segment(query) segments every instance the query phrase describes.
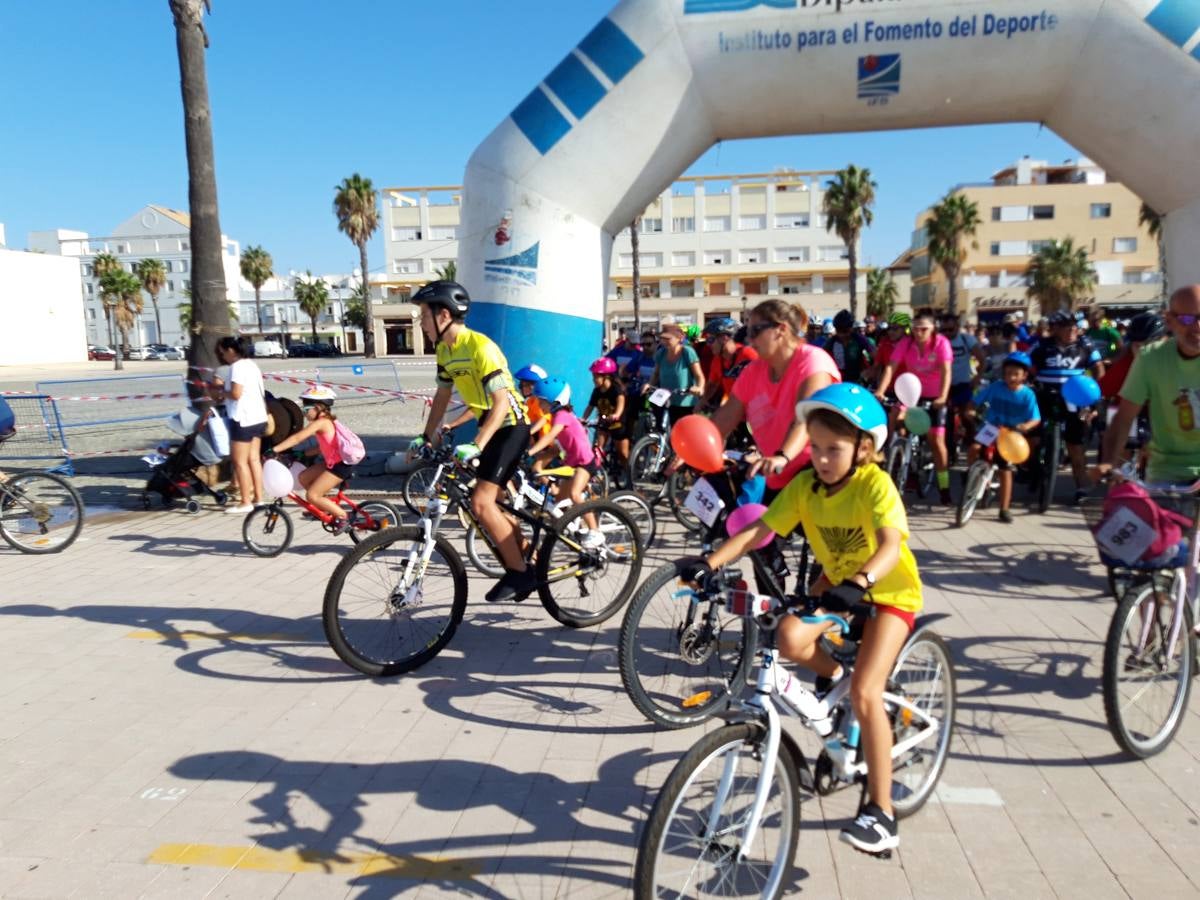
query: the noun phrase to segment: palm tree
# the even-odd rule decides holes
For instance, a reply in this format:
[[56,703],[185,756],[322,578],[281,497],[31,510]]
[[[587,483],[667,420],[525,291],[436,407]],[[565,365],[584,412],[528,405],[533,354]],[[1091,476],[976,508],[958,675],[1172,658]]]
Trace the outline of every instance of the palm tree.
[[630,231],[632,258],[632,292],[634,323],[635,334],[640,335],[641,324],[640,309],[641,290],[640,267],[640,226],[641,218],[637,217],[630,227]]
[[197,290],[189,351],[189,381],[205,377],[200,367],[214,368],[217,364],[215,338],[233,333],[228,318],[221,229],[219,219],[212,133],[212,116],[208,95],[205,56],[208,40],[203,21],[204,12],[211,11],[211,0],[168,0],[176,30],[177,53],[179,60],[189,184],[190,238],[193,280]]
[[[333,208],[338,221],[338,227],[359,249],[363,287],[368,285],[368,272],[367,243],[378,226],[377,196],[370,179],[361,177],[357,172],[337,186]],[[365,304],[364,357],[371,358],[375,357],[375,342],[372,307],[369,299]]]
[[123,361],[128,342],[128,333],[135,325],[138,317],[143,309],[142,292],[142,283],[136,275],[119,268],[115,270],[108,270],[101,279],[101,298],[110,326],[120,337],[114,350],[114,369],[123,369]]
[[948,295],[947,312],[957,315],[957,301],[958,281],[968,248],[963,242],[965,238],[972,238],[969,248],[978,248],[978,242],[973,239],[981,220],[977,204],[960,193],[950,193],[932,209],[932,216],[926,224],[928,236],[928,251],[930,256],[942,269],[948,281]]
[[158,259],[146,258],[135,265],[135,273],[139,279],[144,290],[150,295],[155,317],[157,342],[165,342],[162,329],[160,312],[158,304],[158,295],[166,284],[166,270],[164,264]]
[[110,273],[122,269],[119,260],[112,254],[104,252],[99,254],[93,259],[92,266],[94,275],[100,283],[101,299],[104,306],[108,328],[108,340],[110,346],[114,346],[116,342],[108,304],[105,300],[105,294],[103,281],[104,277]]
[[1096,273],[1085,249],[1075,246],[1072,238],[1068,237],[1061,241],[1051,241],[1034,255],[1027,270],[1028,283],[1027,296],[1039,300],[1042,315],[1061,310],[1071,311],[1075,299],[1093,290],[1097,283]]
[[313,343],[317,342],[316,320],[329,303],[328,285],[320,278],[313,280],[311,271],[307,271],[304,280],[297,279],[294,289],[295,297],[302,312],[309,316],[311,321]]
[[[181,329],[185,332],[190,330],[192,322],[192,312],[193,308],[191,302],[183,302],[178,304],[177,309]],[[229,319],[230,323],[236,323],[239,319],[238,307],[236,303],[230,302],[228,307]],[[191,293],[185,292],[189,297]]]
[[1139,225],[1145,228],[1157,244],[1160,273],[1161,296],[1164,300],[1169,296],[1166,250],[1164,239],[1163,222],[1163,217],[1146,203],[1142,202],[1138,216]]
[[124,277],[128,274],[117,264],[115,268],[106,264],[103,268],[103,273],[99,278],[99,288],[102,305],[104,310],[110,337],[110,343],[114,349],[114,370],[123,369],[123,352],[116,339],[117,333],[114,322],[116,309],[120,303]]
[[240,274],[254,287],[257,325],[258,333],[263,334],[263,322],[261,306],[261,288],[272,276],[273,260],[270,254],[260,246],[249,246],[243,253],[240,260]]
[[443,266],[435,268],[434,273],[439,280],[452,281],[457,281],[457,266],[455,260],[449,260]]
[[885,318],[893,312],[899,296],[899,290],[891,274],[888,270],[876,267],[867,270],[867,293],[866,308],[867,314],[880,318]]
[[871,179],[870,170],[850,164],[844,169],[837,172],[832,180],[827,182],[823,199],[823,210],[826,220],[826,230],[835,232],[847,247],[850,306],[851,313],[857,320],[857,244],[863,229],[872,224],[876,185]]

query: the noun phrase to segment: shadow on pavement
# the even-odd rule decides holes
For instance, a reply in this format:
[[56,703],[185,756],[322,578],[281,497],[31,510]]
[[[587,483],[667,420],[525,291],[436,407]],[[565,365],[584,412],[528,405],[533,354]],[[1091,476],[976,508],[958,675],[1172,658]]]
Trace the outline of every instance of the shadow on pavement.
[[966,594],[975,597],[987,595],[1042,599],[1056,601],[1069,592],[1073,598],[1108,595],[1106,585],[1088,569],[1094,561],[1094,554],[1063,546],[1049,547],[1038,544],[1009,543],[992,545],[977,544],[962,555],[946,556],[934,551],[921,549],[914,550],[923,584],[946,592]]
[[[255,557],[242,540],[221,540],[173,536],[159,537],[143,534],[117,534],[108,536],[109,540],[132,542],[142,542],[142,546],[133,548],[134,552],[177,558],[193,558],[198,551],[215,555]],[[283,554],[309,555],[332,553],[340,555],[350,547],[349,543],[329,544],[309,544],[305,545],[292,543]]]

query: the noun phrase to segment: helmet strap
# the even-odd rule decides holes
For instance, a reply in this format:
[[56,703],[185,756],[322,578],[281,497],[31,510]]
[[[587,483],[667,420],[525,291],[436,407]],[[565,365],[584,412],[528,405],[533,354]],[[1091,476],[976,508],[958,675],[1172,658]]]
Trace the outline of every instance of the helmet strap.
[[858,467],[858,461],[862,438],[862,434],[860,430],[855,440],[852,463],[847,473],[833,483],[826,483],[822,481],[814,468],[814,479],[812,491],[816,495],[823,486],[827,498],[832,491],[839,489],[855,475]]

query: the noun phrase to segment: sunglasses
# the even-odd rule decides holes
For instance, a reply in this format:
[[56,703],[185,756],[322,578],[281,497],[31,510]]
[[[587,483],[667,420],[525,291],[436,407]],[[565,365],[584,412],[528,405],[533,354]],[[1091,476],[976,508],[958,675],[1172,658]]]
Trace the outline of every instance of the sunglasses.
[[1185,327],[1191,327],[1200,322],[1200,316],[1193,314],[1187,314],[1171,313],[1172,318],[1181,325]]
[[756,338],[765,331],[778,327],[778,323],[765,323],[759,323],[749,326],[748,330],[748,334],[751,339]]

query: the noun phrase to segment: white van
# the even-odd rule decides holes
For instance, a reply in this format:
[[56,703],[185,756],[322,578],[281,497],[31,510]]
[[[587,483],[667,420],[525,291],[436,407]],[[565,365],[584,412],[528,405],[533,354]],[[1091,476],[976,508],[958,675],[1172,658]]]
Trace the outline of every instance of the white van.
[[253,347],[255,357],[285,357],[286,354],[281,345],[275,341],[256,341]]

